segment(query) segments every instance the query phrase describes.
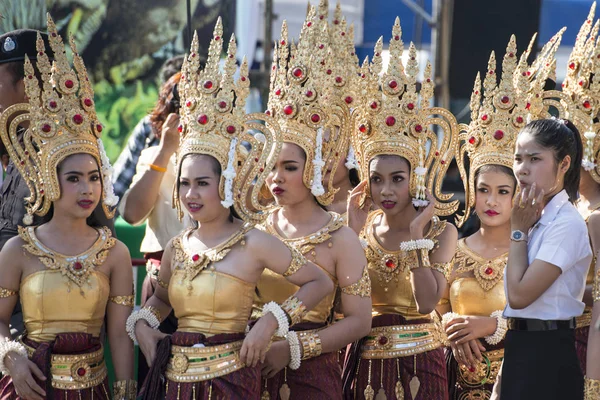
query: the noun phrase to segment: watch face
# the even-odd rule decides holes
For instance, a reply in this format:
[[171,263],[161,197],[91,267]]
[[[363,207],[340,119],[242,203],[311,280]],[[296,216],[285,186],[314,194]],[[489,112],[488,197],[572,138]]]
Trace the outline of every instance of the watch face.
[[518,231],[514,231],[513,234],[513,238],[517,240],[520,240],[521,239],[523,235],[522,232]]

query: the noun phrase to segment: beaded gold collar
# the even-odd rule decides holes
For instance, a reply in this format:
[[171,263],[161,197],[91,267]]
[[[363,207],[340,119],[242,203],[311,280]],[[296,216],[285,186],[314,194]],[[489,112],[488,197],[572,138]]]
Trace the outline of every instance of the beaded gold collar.
[[111,231],[105,227],[97,229],[98,233],[98,238],[90,248],[84,252],[77,255],[70,256],[61,254],[45,246],[37,237],[35,233],[36,227],[25,227],[18,226],[18,235],[27,243],[22,247],[29,253],[37,257],[44,266],[52,270],[59,270],[62,274],[68,278],[67,283],[68,287],[67,291],[70,292],[72,283],[78,286],[82,295],[84,294],[83,289],[84,283],[90,285],[90,281],[89,276],[96,268],[104,263],[109,253],[109,251],[116,243],[116,239],[112,237]]
[[[376,210],[369,214],[365,226],[360,236],[361,243],[365,249],[365,253],[368,261],[369,268],[376,271],[380,282],[387,284],[392,280],[398,283],[400,273],[409,270],[411,265],[415,265],[418,261],[415,252],[406,252],[401,250],[393,251],[384,248],[376,237],[374,230],[374,221],[383,214],[382,210]],[[446,226],[446,221],[440,221],[438,217],[434,216],[431,221],[430,227],[424,238],[434,240],[434,251],[439,245],[437,238],[444,230]]]
[[488,291],[494,287],[498,282],[502,280],[508,256],[508,252],[491,259],[487,259],[478,254],[467,246],[464,238],[457,243],[457,249],[453,263],[455,267],[453,273],[456,275],[472,271],[481,288]]
[[[246,222],[241,228],[220,244],[212,248],[202,251],[193,251],[189,249],[188,242],[189,237],[194,229],[188,229],[173,239],[172,245],[174,250],[173,259],[175,268],[183,270],[185,275],[184,278],[188,283],[188,289],[190,294],[193,288],[192,283],[193,279],[211,264],[223,260],[227,254],[231,251],[232,247],[240,241],[243,247],[245,244],[245,236],[254,226]],[[183,278],[179,283],[183,285]]]

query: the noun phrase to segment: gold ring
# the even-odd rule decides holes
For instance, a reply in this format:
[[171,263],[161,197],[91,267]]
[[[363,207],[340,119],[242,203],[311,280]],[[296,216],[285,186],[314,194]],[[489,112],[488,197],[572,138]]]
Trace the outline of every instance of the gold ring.
[[520,204],[519,207],[519,208],[524,209],[525,207],[525,205],[524,204]]

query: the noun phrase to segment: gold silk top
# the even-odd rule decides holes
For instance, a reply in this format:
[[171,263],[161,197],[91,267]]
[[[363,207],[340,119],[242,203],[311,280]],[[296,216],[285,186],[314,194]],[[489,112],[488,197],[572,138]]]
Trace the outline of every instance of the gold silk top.
[[463,315],[482,316],[490,316],[493,311],[505,309],[506,299],[503,282],[504,270],[507,262],[508,252],[492,259],[486,259],[469,248],[464,238],[457,243],[457,250],[452,265],[452,269],[449,274],[449,283],[450,287],[449,300],[453,312]]
[[[282,237],[272,225],[269,218],[261,228],[270,234],[275,236],[285,243],[297,249],[304,255],[311,254],[313,258],[312,262],[323,270],[330,278],[334,284],[334,290],[327,295],[311,310],[304,317],[302,322],[325,323],[330,322],[333,307],[338,284],[336,277],[314,262],[314,257],[316,254],[314,250],[316,246],[331,239],[331,234],[346,224],[346,219],[342,216],[334,212],[329,212],[331,218],[327,225],[310,235],[299,238],[289,239]],[[262,307],[267,303],[271,301],[281,304],[288,298],[298,291],[299,287],[291,283],[281,275],[277,274],[265,268],[257,285],[257,289],[254,297],[253,318],[258,318],[262,313]]]
[[35,227],[19,228],[19,235],[26,243],[22,248],[35,257],[48,269],[35,272],[25,277],[20,284],[20,299],[22,306],[23,318],[28,338],[38,342],[51,341],[60,333],[88,333],[98,338],[105,315],[110,290],[110,280],[104,273],[94,270],[105,261],[109,251],[116,242],[107,228],[98,229],[98,239],[87,251],[75,256],[65,256],[53,251],[40,242],[35,235]]
[[20,300],[22,305],[23,319],[28,338],[38,342],[52,341],[60,333],[89,333],[95,337],[99,337],[105,314],[106,307],[110,291],[109,278],[102,273],[94,271],[90,274],[84,297],[78,290],[67,290],[66,279],[60,271],[42,270],[27,276],[22,282],[20,288]]
[[[374,231],[374,222],[384,213],[380,210],[375,210],[369,214],[365,227],[359,236],[365,250],[372,289],[371,295],[373,316],[384,314],[399,314],[408,320],[428,318],[428,315],[419,314],[410,281],[410,266],[417,262],[409,253],[399,250],[392,251],[384,248],[376,237]],[[434,251],[439,245],[437,238],[444,230],[447,223],[434,216],[431,222],[429,229],[424,238],[434,240]]]
[[253,302],[255,285],[228,274],[209,270],[202,271],[192,281],[192,294],[190,295],[188,287],[180,283],[184,276],[184,270],[175,270],[171,278],[168,290],[170,302],[178,319],[178,331],[201,333],[209,336],[224,333],[237,333],[244,332],[250,316]]
[[245,224],[242,228],[231,236],[220,245],[199,253],[190,250],[187,241],[191,230],[186,230],[172,240],[173,256],[172,262],[174,269],[168,287],[169,299],[178,320],[178,331],[187,332],[202,333],[208,336],[224,333],[240,333],[245,331],[251,312],[255,285],[229,274],[216,271],[213,264],[224,259],[235,244],[245,245],[244,235],[253,227],[249,224]]

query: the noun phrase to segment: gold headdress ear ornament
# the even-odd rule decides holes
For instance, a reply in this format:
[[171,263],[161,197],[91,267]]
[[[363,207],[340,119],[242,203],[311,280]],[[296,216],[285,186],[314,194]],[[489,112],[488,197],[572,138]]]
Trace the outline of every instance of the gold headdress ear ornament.
[[575,44],[568,61],[565,80],[562,85],[563,92],[569,96],[574,108],[573,115],[570,119],[579,130],[584,146],[584,156],[582,162],[582,167],[589,172],[595,181],[600,183],[600,167],[597,163],[600,143],[598,114],[600,110],[600,42],[597,38],[600,21],[592,25],[595,15],[596,2],[594,2],[586,19],[582,25],[576,38]]
[[403,46],[399,19],[396,18],[389,47],[390,60],[386,71],[381,75],[383,38],[377,42],[373,59],[370,65],[366,59],[361,69],[361,97],[359,103],[353,113],[354,131],[352,142],[358,157],[362,179],[368,178],[370,160],[379,155],[397,155],[406,159],[411,166],[410,191],[415,206],[424,206],[428,204],[425,194],[426,189],[430,190],[436,200],[435,211],[437,215],[451,215],[458,207],[458,200],[449,201],[453,195],[441,193],[442,181],[452,159],[458,134],[458,125],[453,115],[446,109],[431,106],[434,88],[430,63],[427,63],[420,91],[417,93],[417,78],[419,71],[417,60],[417,51],[414,45],[410,44],[406,67],[402,65]]
[[280,41],[276,44],[272,70],[267,114],[273,116],[282,127],[282,141],[293,143],[302,148],[307,156],[302,181],[323,206],[331,203],[337,190],[333,186],[333,179],[329,179],[327,187],[323,187],[323,166],[330,165],[332,169],[331,175],[335,174],[339,159],[345,155],[344,148],[348,144],[342,140],[327,140],[334,134],[348,129],[350,114],[348,106],[338,99],[338,88],[349,86],[349,77],[335,70],[330,43],[327,20],[327,3],[322,1],[317,10],[312,6],[303,25],[300,38],[297,45],[290,44],[288,39],[287,22],[283,22]]
[[535,38],[535,34],[527,49],[517,61],[516,37],[512,35],[506,49],[502,64],[502,73],[499,83],[495,53],[491,53],[483,81],[483,89],[479,72],[476,78],[470,102],[471,120],[469,124],[461,124],[459,137],[456,143],[456,162],[465,187],[466,196],[464,213],[456,217],[457,226],[461,227],[469,217],[475,202],[475,174],[483,165],[498,165],[512,168],[516,138],[521,129],[532,119],[545,118],[550,106],[563,109],[560,92],[543,90],[555,64],[554,55],[563,31],[559,31],[544,47],[530,68],[527,63]]
[[[213,156],[219,163],[222,171],[219,187],[223,207],[228,208],[233,206],[240,217],[249,222],[259,223],[268,215],[267,208],[259,203],[259,192],[275,163],[281,147],[280,130],[276,121],[261,113],[246,115],[245,105],[249,90],[248,65],[245,57],[239,69],[239,79],[235,82],[234,77],[236,70],[236,43],[233,34],[230,40],[222,72],[219,67],[220,58],[223,48],[223,30],[220,16],[215,26],[209,48],[209,53],[204,69],[200,69],[198,34],[194,34],[189,55],[185,58],[182,68],[180,91],[182,105],[180,130],[181,134],[180,146],[177,155],[178,177],[183,159],[190,154],[203,154]],[[183,210],[180,203],[179,194],[175,186],[173,194],[173,205],[177,209],[179,218],[183,218]],[[245,148],[243,143],[250,147],[250,152]]]
[[[68,156],[81,153],[90,154],[95,158],[103,174],[103,187],[102,204],[107,218],[112,218],[118,200],[113,191],[111,178],[112,170],[100,139],[102,128],[95,111],[93,93],[83,61],[77,52],[72,36],[70,42],[74,57],[74,71],[70,66],[67,59],[63,42],[49,13],[47,17],[49,43],[54,54],[54,63],[50,64],[42,38],[38,35],[36,46],[38,51],[36,65],[41,77],[41,83],[36,77],[32,63],[26,55],[24,70],[25,74],[24,81],[28,104],[19,104],[9,107],[0,117],[0,136],[7,149],[10,157],[29,188],[30,195],[27,199],[26,212],[23,222],[28,225],[32,223],[34,214],[42,216],[48,212],[53,201],[58,200],[61,195],[57,172],[58,165]],[[28,124],[29,128],[22,133],[22,127]]]

